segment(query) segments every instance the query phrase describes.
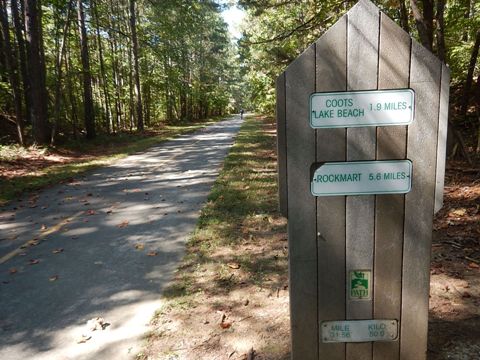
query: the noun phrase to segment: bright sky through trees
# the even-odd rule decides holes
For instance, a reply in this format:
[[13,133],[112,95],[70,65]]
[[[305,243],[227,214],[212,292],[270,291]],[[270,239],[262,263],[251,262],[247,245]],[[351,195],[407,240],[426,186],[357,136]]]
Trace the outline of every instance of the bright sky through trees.
[[239,39],[241,35],[240,26],[245,16],[245,12],[237,6],[232,6],[221,13],[226,23],[228,24],[230,33],[234,39]]

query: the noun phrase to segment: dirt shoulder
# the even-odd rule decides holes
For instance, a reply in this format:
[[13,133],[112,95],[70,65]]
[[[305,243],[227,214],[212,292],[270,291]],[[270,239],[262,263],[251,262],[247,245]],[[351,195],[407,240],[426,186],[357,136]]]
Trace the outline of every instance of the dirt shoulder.
[[449,162],[447,167],[444,205],[435,218],[432,252],[430,298],[429,351],[429,359],[433,360],[454,359],[480,359],[480,169],[470,167],[463,163]]

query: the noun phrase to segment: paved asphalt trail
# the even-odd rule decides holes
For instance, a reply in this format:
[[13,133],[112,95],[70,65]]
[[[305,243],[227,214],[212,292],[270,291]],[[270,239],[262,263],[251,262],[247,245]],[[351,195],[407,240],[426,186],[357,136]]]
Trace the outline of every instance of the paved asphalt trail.
[[[170,279],[184,253],[184,245],[195,226],[200,211],[242,122],[237,116],[189,135],[185,135],[119,161],[110,166],[93,171],[72,182],[47,189],[34,196],[21,199],[0,210],[0,360],[46,359],[83,359],[116,360],[133,358],[141,349],[142,337],[155,310],[161,306],[161,291]],[[108,326],[103,330],[89,332],[85,323],[95,317],[103,317]],[[84,343],[76,343],[83,333],[93,336]],[[30,240],[26,248],[18,249]],[[149,256],[149,252],[157,252],[156,256]],[[31,260],[38,260],[38,264],[30,264]],[[55,248],[64,250],[54,254]],[[18,271],[10,275],[11,269]]]

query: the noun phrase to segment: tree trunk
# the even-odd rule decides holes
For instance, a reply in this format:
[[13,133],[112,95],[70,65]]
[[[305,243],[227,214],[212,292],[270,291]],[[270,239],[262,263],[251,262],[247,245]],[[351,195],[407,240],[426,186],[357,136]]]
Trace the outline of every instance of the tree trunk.
[[144,89],[145,89],[146,98],[144,106],[145,112],[145,124],[148,128],[150,126],[151,122],[151,88],[150,84],[147,83],[147,84]]
[[23,17],[21,18],[19,13],[17,0],[11,0],[11,9],[18,49],[20,64],[21,75],[23,87],[23,93],[25,104],[25,115],[26,123],[31,124],[31,118],[30,114],[31,104],[30,102],[31,96],[29,95],[30,91],[30,80],[28,74],[27,68],[26,51],[26,47],[23,32],[24,26]]
[[[133,62],[132,57],[133,57],[131,45],[131,41],[129,41],[126,48],[128,52],[128,78],[129,100],[129,130],[132,131],[135,123],[136,114],[135,111],[134,90],[133,79]],[[125,74],[122,76],[126,76]]]
[[32,105],[31,114],[34,142],[38,144],[47,144],[49,140],[47,114],[47,106],[45,96],[45,85],[44,81],[45,77],[45,68],[42,64],[41,53],[41,38],[40,13],[41,11],[40,0],[25,0],[25,15],[26,37],[28,48],[28,57],[27,66],[30,77],[31,90],[29,95],[31,96],[30,102]]
[[78,22],[80,41],[81,54],[83,78],[83,89],[84,111],[84,120],[86,131],[86,135],[87,139],[91,139],[95,138],[95,121],[93,99],[92,92],[91,77],[89,56],[88,41],[82,0],[77,0]]
[[[422,45],[431,51],[432,50],[433,34],[433,7],[429,5],[431,3],[427,0],[424,1],[423,16],[418,6],[417,0],[410,0],[410,2],[416,25]],[[424,18],[426,13],[428,17],[430,12],[432,15],[432,23],[430,23],[430,19]]]
[[408,33],[410,33],[409,18],[408,11],[406,5],[405,0],[399,0],[400,6],[400,19],[401,27]]
[[477,30],[475,43],[471,55],[466,80],[463,93],[461,108],[461,116],[466,117],[467,112],[471,93],[471,89],[473,81],[473,77],[480,46],[480,29]]
[[93,0],[91,0],[91,5],[95,19],[96,31],[96,35],[97,39],[99,56],[101,77],[101,82],[100,86],[102,86],[105,105],[105,122],[107,133],[110,133],[111,126],[110,123],[110,101],[107,86],[105,67],[104,61],[103,52],[102,40],[100,34],[99,18],[98,13],[96,2]]
[[422,1],[423,5],[423,17],[426,30],[428,39],[428,43],[430,44],[430,48],[433,48],[434,28],[434,0],[424,0]]
[[56,59],[55,65],[57,76],[57,80],[55,86],[54,111],[54,125],[52,130],[51,139],[51,143],[54,144],[55,140],[56,132],[59,125],[60,119],[60,108],[62,96],[61,95],[63,73],[62,69],[68,31],[70,24],[72,9],[72,5],[73,0],[70,0],[68,4],[67,13],[67,17],[66,21],[64,25],[62,37],[59,50]]
[[[112,122],[112,128],[115,133],[115,126],[119,131],[122,121],[122,111],[120,99],[121,95],[120,90],[120,81],[119,79],[120,75],[118,63],[118,48],[116,39],[114,34],[118,32],[117,27],[116,29],[117,23],[112,21],[110,23],[110,28],[108,32],[109,36],[112,61],[112,72],[113,84],[115,91],[115,121]],[[110,0],[110,9],[112,14],[115,13],[114,5],[112,0]]]
[[[470,18],[471,6],[471,1],[469,0],[464,0],[465,6],[464,15],[464,19],[467,20]],[[469,33],[468,28],[465,28],[462,37],[462,41],[466,42],[468,41]]]
[[444,62],[446,62],[446,56],[445,33],[444,13],[445,7],[445,0],[437,0],[437,10],[436,14],[437,24],[437,47],[438,57]]
[[477,134],[477,144],[476,153],[480,155],[480,75],[478,75],[477,78],[474,95],[474,99],[476,107],[477,123],[478,127]]
[[43,35],[42,22],[43,15],[41,1],[38,0],[37,9],[39,16],[38,27],[38,31],[40,42],[39,41],[40,57],[40,63],[41,69],[40,73],[41,75],[42,103],[45,109],[44,110],[46,115],[47,123],[47,132],[49,127],[48,119],[48,110],[49,98],[46,85],[46,76],[47,74],[46,69],[46,65],[44,45]]
[[[6,69],[5,61],[4,56],[2,56],[0,55],[0,81],[4,82],[8,79],[5,79]],[[3,54],[5,53],[4,45],[3,32],[4,31],[0,31],[0,54]]]
[[76,101],[76,97],[74,96],[72,84],[71,80],[70,63],[71,61],[69,57],[68,58],[66,53],[65,56],[65,64],[67,77],[66,75],[66,80],[67,91],[71,107],[72,121],[72,134],[74,139],[77,139],[77,129],[78,119]]
[[9,25],[8,20],[6,0],[0,0],[0,18],[4,44],[4,54],[5,64],[9,77],[10,82],[12,89],[15,109],[17,134],[19,144],[23,146],[24,144],[24,139],[23,130],[24,126],[22,110],[22,101],[17,72],[17,62],[13,54],[10,39]]
[[140,81],[139,60],[139,52],[136,25],[135,0],[130,0],[130,23],[132,39],[134,66],[135,91],[136,99],[137,127],[138,131],[143,131],[144,129],[143,108],[142,104],[141,87]]

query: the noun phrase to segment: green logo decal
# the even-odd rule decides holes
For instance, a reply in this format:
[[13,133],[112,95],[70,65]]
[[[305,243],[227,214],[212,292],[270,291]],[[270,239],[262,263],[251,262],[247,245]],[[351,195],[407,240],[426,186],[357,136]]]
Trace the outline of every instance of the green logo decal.
[[367,300],[371,298],[370,287],[371,289],[371,271],[359,270],[350,271],[349,291],[350,295],[350,299],[357,300],[363,300],[363,299]]

